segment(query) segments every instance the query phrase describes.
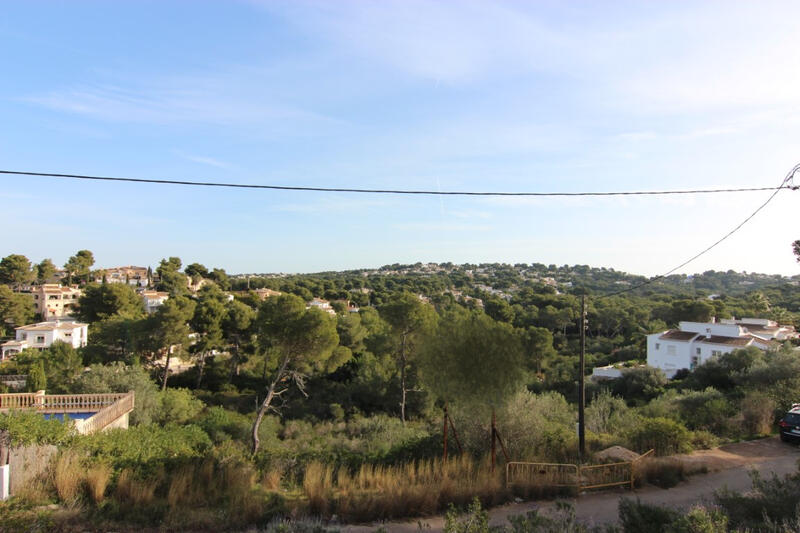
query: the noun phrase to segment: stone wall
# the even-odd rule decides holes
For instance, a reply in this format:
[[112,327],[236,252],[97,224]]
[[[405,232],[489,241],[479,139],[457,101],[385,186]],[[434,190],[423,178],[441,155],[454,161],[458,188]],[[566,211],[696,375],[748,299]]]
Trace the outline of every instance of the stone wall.
[[36,445],[35,446],[17,447],[11,448],[9,456],[10,474],[10,489],[11,495],[18,493],[25,485],[38,476],[44,474],[50,469],[52,460],[58,449],[55,445]]

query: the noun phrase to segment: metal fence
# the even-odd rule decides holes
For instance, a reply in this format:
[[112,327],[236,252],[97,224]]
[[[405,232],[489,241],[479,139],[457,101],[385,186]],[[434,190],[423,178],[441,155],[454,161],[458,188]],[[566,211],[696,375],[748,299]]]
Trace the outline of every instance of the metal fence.
[[650,450],[638,458],[631,461],[594,465],[584,465],[549,463],[510,462],[506,466],[506,486],[528,486],[564,488],[569,487],[575,488],[579,492],[584,490],[622,486],[628,486],[633,489],[636,477],[636,470],[639,461],[653,454],[653,450]]

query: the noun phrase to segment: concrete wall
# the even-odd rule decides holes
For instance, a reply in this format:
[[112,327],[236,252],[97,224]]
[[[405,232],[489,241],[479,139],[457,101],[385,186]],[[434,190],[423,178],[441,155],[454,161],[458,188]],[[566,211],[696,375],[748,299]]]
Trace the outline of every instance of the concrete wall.
[[9,455],[10,477],[10,494],[13,495],[17,493],[26,485],[38,476],[47,472],[50,468],[53,457],[58,451],[57,446],[47,445],[42,446],[32,446],[12,448]]

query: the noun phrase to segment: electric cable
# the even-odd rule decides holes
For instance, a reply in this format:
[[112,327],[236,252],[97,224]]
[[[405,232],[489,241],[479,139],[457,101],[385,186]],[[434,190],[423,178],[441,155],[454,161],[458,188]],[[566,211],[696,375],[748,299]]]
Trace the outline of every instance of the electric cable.
[[777,191],[784,188],[796,190],[797,186],[786,186],[785,182],[778,187],[758,187],[680,190],[576,192],[529,192],[453,191],[384,189],[371,189],[336,187],[319,187],[251,184],[160,179],[119,177],[24,171],[0,170],[0,174],[82,180],[141,183],[169,185],[272,190],[308,192],[325,192],[408,195],[452,196],[557,197],[592,196],[628,196],[673,195]]

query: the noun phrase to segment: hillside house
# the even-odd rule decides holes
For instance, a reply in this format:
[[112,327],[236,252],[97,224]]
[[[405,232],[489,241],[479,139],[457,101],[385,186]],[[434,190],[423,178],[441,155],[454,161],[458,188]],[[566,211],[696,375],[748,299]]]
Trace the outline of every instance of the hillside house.
[[306,308],[308,309],[315,308],[325,312],[332,315],[336,314],[329,301],[322,299],[318,298],[314,298],[307,304]]
[[88,336],[88,324],[69,321],[55,320],[28,325],[17,328],[15,340],[5,342],[0,345],[0,362],[28,348],[42,349],[49,348],[55,341],[62,341],[76,348],[86,347]]
[[658,333],[647,335],[647,365],[662,369],[666,376],[671,378],[681,369],[693,369],[710,358],[751,346],[764,350],[772,348],[775,344],[767,335],[758,335],[751,333],[745,325],[715,322],[705,323],[681,321],[678,328]]
[[150,290],[141,291],[141,295],[143,299],[143,303],[145,310],[148,314],[154,313],[169,297],[169,293],[165,292]]
[[33,289],[32,296],[34,301],[35,311],[45,320],[71,316],[74,309],[77,305],[79,299],[82,294],[81,288],[62,286],[58,284],[44,284]]
[[136,266],[123,266],[106,269],[99,271],[95,277],[94,281],[98,283],[105,281],[107,283],[124,283],[136,287],[147,287],[149,283],[148,268]]

